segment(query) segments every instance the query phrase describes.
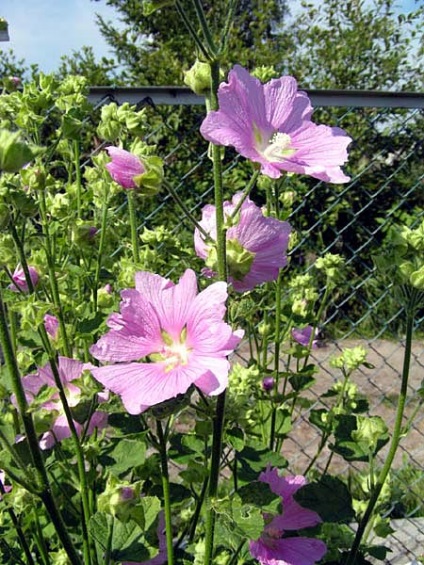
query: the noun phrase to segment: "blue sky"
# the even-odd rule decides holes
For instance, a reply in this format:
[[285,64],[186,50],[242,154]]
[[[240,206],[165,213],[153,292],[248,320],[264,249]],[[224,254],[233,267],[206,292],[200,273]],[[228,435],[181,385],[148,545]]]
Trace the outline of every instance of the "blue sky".
[[[61,55],[71,55],[73,51],[78,50],[84,45],[92,46],[97,57],[111,55],[107,46],[101,36],[95,23],[95,12],[100,13],[106,20],[115,20],[115,11],[106,5],[105,0],[98,2],[90,0],[0,0],[0,17],[4,17],[9,23],[10,42],[0,43],[0,49],[13,49],[18,58],[24,58],[28,64],[37,63],[42,71],[48,73],[58,68]],[[398,12],[408,12],[422,4],[423,0],[397,0]],[[296,0],[288,2],[293,8],[296,4]]]
[[95,13],[100,13],[106,20],[113,20],[115,16],[115,10],[105,5],[105,1],[95,2],[88,0],[0,0],[0,16],[8,20],[10,41],[0,43],[0,49],[7,50],[12,49],[18,58],[24,58],[28,64],[37,63],[42,71],[48,73],[58,68],[61,55],[71,55],[73,51],[78,50],[84,45],[92,46],[97,57],[104,55],[111,55],[106,44],[102,38],[95,23]]

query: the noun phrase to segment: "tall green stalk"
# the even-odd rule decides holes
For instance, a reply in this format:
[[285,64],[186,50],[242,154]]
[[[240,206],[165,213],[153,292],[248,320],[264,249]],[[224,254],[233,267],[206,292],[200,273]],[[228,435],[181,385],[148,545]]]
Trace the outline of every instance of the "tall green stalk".
[[128,205],[129,215],[130,220],[131,238],[133,254],[134,261],[137,265],[140,261],[139,250],[139,245],[137,225],[137,221],[135,207],[135,194],[133,190],[127,190]]
[[163,430],[161,421],[158,418],[157,423],[157,431],[159,443],[160,458],[161,462],[162,481],[164,502],[165,521],[167,556],[167,565],[174,565],[174,549],[173,544],[172,521],[171,509],[170,488],[168,467],[167,454],[166,438]]
[[1,290],[0,291],[0,341],[13,392],[15,395],[19,413],[21,417],[25,432],[33,464],[36,470],[37,481],[39,490],[38,494],[42,501],[50,517],[59,538],[67,554],[72,565],[81,565],[80,559],[72,542],[52,494],[51,489],[31,414],[28,410],[28,406],[19,371],[11,342],[7,324],[7,316],[3,302]]
[[[207,505],[205,548],[205,565],[211,565],[213,561],[214,537],[216,513],[213,507],[213,503],[217,495],[218,489],[220,464],[222,449],[222,440],[224,424],[226,395],[225,390],[217,398],[216,410],[213,421],[213,436]],[[214,190],[216,213],[216,221],[217,269],[219,280],[227,281],[226,248],[226,236],[224,222],[223,194],[221,148],[213,145],[212,150],[214,185]],[[211,75],[212,79],[210,105],[212,110],[216,110],[218,106],[217,94],[219,83],[219,61],[211,63]]]
[[402,434],[402,423],[405,405],[407,397],[407,390],[410,367],[414,321],[415,307],[407,309],[407,322],[405,348],[403,365],[401,386],[398,400],[394,427],[390,447],[383,466],[378,477],[366,510],[359,524],[351,550],[344,565],[353,565],[356,560],[356,556],[359,549],[362,538],[369,522],[372,517],[373,512],[385,483],[393,462]]

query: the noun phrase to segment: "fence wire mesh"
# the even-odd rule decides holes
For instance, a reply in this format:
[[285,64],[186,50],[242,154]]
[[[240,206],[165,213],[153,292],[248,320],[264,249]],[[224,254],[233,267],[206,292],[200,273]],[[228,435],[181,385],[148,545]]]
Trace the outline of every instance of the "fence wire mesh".
[[[350,182],[342,186],[330,185],[310,179],[289,179],[282,191],[295,191],[293,211],[290,221],[298,233],[298,242],[292,253],[292,265],[309,269],[317,255],[327,252],[338,253],[346,257],[348,273],[347,283],[337,294],[327,312],[321,329],[323,340],[313,356],[320,368],[313,401],[335,380],[334,371],[329,365],[329,359],[344,347],[362,344],[369,350],[368,360],[375,367],[358,372],[354,379],[361,391],[370,398],[370,414],[380,414],[392,430],[403,362],[404,312],[390,294],[390,285],[381,283],[376,276],[372,255],[380,250],[389,227],[402,222],[414,227],[424,220],[423,165],[423,100],[414,108],[405,108],[401,96],[387,108],[368,99],[367,105],[351,106],[347,95],[345,108],[341,97],[337,107],[317,107],[314,115],[316,122],[341,126],[354,138],[347,171],[351,176]],[[397,520],[395,533],[384,541],[392,550],[386,562],[403,564],[424,555],[424,433],[424,414],[419,409],[419,390],[424,373],[424,343],[420,337],[414,341],[407,418],[412,416],[409,432],[402,442],[392,476],[393,504],[388,515]],[[203,206],[212,201],[212,177],[207,145],[198,132],[204,112],[203,107],[155,105],[150,98],[139,96],[138,107],[147,106],[153,126],[145,141],[156,144],[167,166],[167,177],[198,219]],[[297,422],[291,437],[283,446],[292,472],[303,470],[316,450],[320,438],[304,414]],[[164,222],[177,241],[191,230],[167,194],[147,212],[140,211],[139,232]],[[227,149],[224,161],[224,181],[227,199],[244,185],[250,166]],[[348,466],[341,457],[332,461],[339,473],[347,472]],[[325,468],[331,453],[324,450],[317,463],[321,470]],[[418,337],[424,316],[422,311],[416,324]],[[114,96],[105,96],[98,105],[112,101]],[[354,464],[353,468],[360,476],[362,464]],[[125,89],[119,94],[125,100]]]

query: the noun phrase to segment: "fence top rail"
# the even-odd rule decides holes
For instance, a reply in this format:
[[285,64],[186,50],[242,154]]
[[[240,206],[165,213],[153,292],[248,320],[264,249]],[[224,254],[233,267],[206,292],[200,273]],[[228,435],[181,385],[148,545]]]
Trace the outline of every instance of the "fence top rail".
[[[314,106],[326,107],[361,107],[408,108],[413,109],[424,108],[424,93],[402,92],[366,91],[356,90],[317,90],[305,89]],[[120,104],[126,102],[133,104],[138,104],[142,102],[158,105],[204,105],[204,98],[195,94],[187,87],[161,86],[127,87],[94,86],[90,88],[88,99],[91,103],[97,104],[107,99],[113,100]]]

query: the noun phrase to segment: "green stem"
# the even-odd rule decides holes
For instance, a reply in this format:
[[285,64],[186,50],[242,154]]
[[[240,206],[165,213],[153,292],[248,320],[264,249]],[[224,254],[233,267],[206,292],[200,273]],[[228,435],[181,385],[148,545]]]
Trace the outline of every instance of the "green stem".
[[184,202],[180,197],[176,191],[171,184],[164,180],[163,185],[168,192],[174,200],[180,207],[186,216],[191,222],[199,231],[203,236],[206,242],[211,241],[210,235],[208,234],[195,218]]
[[137,265],[140,261],[139,252],[139,246],[137,226],[137,221],[135,209],[135,194],[133,190],[127,191],[128,205],[131,232],[131,236],[133,255],[134,261]]
[[245,201],[254,187],[256,183],[258,177],[260,173],[260,170],[256,170],[258,171],[255,171],[246,187],[240,200],[239,200],[230,217],[230,221],[234,219],[238,213],[242,206]]
[[211,56],[197,33],[194,27],[191,23],[190,20],[185,12],[183,7],[180,1],[176,0],[175,5],[179,15],[183,21],[188,31],[195,43],[199,50],[203,55],[206,61],[210,61]]
[[78,140],[74,140],[73,143],[74,162],[75,166],[75,170],[77,190],[76,196],[77,204],[77,210],[78,218],[82,217],[81,216],[81,196],[82,186],[81,179],[80,156],[80,149]]
[[[8,504],[6,508],[14,527],[20,543],[25,554],[28,565],[34,565],[34,561],[32,557],[31,552],[26,539],[25,535],[13,510]],[[5,495],[6,493],[3,485],[0,480],[0,495]]]
[[374,489],[372,493],[366,510],[363,517],[359,523],[355,538],[350,552],[345,565],[354,565],[362,538],[368,523],[372,515],[392,465],[402,434],[402,421],[407,395],[407,389],[410,367],[414,321],[414,313],[410,309],[407,313],[406,339],[403,365],[401,386],[398,401],[393,433],[389,451],[379,475]]
[[[214,543],[214,537],[216,514],[213,504],[216,498],[218,490],[220,463],[221,458],[225,411],[226,391],[223,391],[217,398],[216,410],[213,422],[213,435],[208,494],[205,542],[205,558],[204,565],[211,565],[213,561]],[[216,211],[216,219],[217,269],[219,281],[227,281],[226,246],[226,235],[224,223],[223,194],[221,148],[213,144],[212,149],[215,203]],[[211,110],[216,110],[218,106],[217,92],[219,84],[219,62],[215,61],[211,63],[211,91],[210,102]]]
[[15,395],[18,408],[23,424],[32,460],[37,473],[37,480],[42,490],[39,495],[44,504],[59,537],[72,565],[80,565],[80,560],[71,540],[51,492],[50,486],[32,417],[28,410],[28,406],[19,371],[11,342],[6,320],[7,318],[0,289],[0,344],[2,348],[5,361],[12,387],[12,390]]
[[48,267],[49,278],[53,301],[56,308],[60,330],[63,341],[64,356],[71,357],[71,350],[68,339],[65,324],[63,311],[56,277],[54,256],[52,252],[52,242],[50,236],[49,224],[46,205],[45,192],[40,192],[39,204],[40,212],[43,225],[43,229],[45,236],[45,248]]
[[40,523],[36,506],[33,510],[34,519],[36,528],[36,533],[35,538],[37,547],[41,557],[43,565],[50,565],[50,561],[45,541]]
[[193,5],[195,9],[198,20],[210,52],[214,55],[216,55],[217,51],[216,47],[206,20],[205,14],[201,2],[198,0],[192,0]]
[[[281,326],[281,297],[282,273],[280,269],[276,283],[276,288],[275,299],[276,303],[275,316],[275,329],[274,352],[274,376],[275,380],[274,395],[278,395],[279,385],[279,378],[280,372],[279,368],[280,356]],[[274,449],[277,406],[273,401],[272,408],[269,446],[271,451]]]
[[104,557],[104,565],[110,565],[111,561],[112,541],[113,541],[114,523],[115,519],[112,515],[111,520],[107,542],[107,545]]
[[98,288],[100,279],[100,275],[102,263],[103,254],[106,238],[107,223],[108,215],[108,189],[105,187],[104,202],[103,200],[102,211],[100,233],[100,238],[96,267],[94,284],[93,291],[93,295],[94,311],[97,311]]
[[167,457],[166,440],[162,426],[161,421],[157,419],[157,431],[159,443],[160,458],[161,462],[162,480],[164,503],[165,518],[166,540],[168,565],[174,565],[174,560],[173,535],[172,526],[170,491],[168,464]]

